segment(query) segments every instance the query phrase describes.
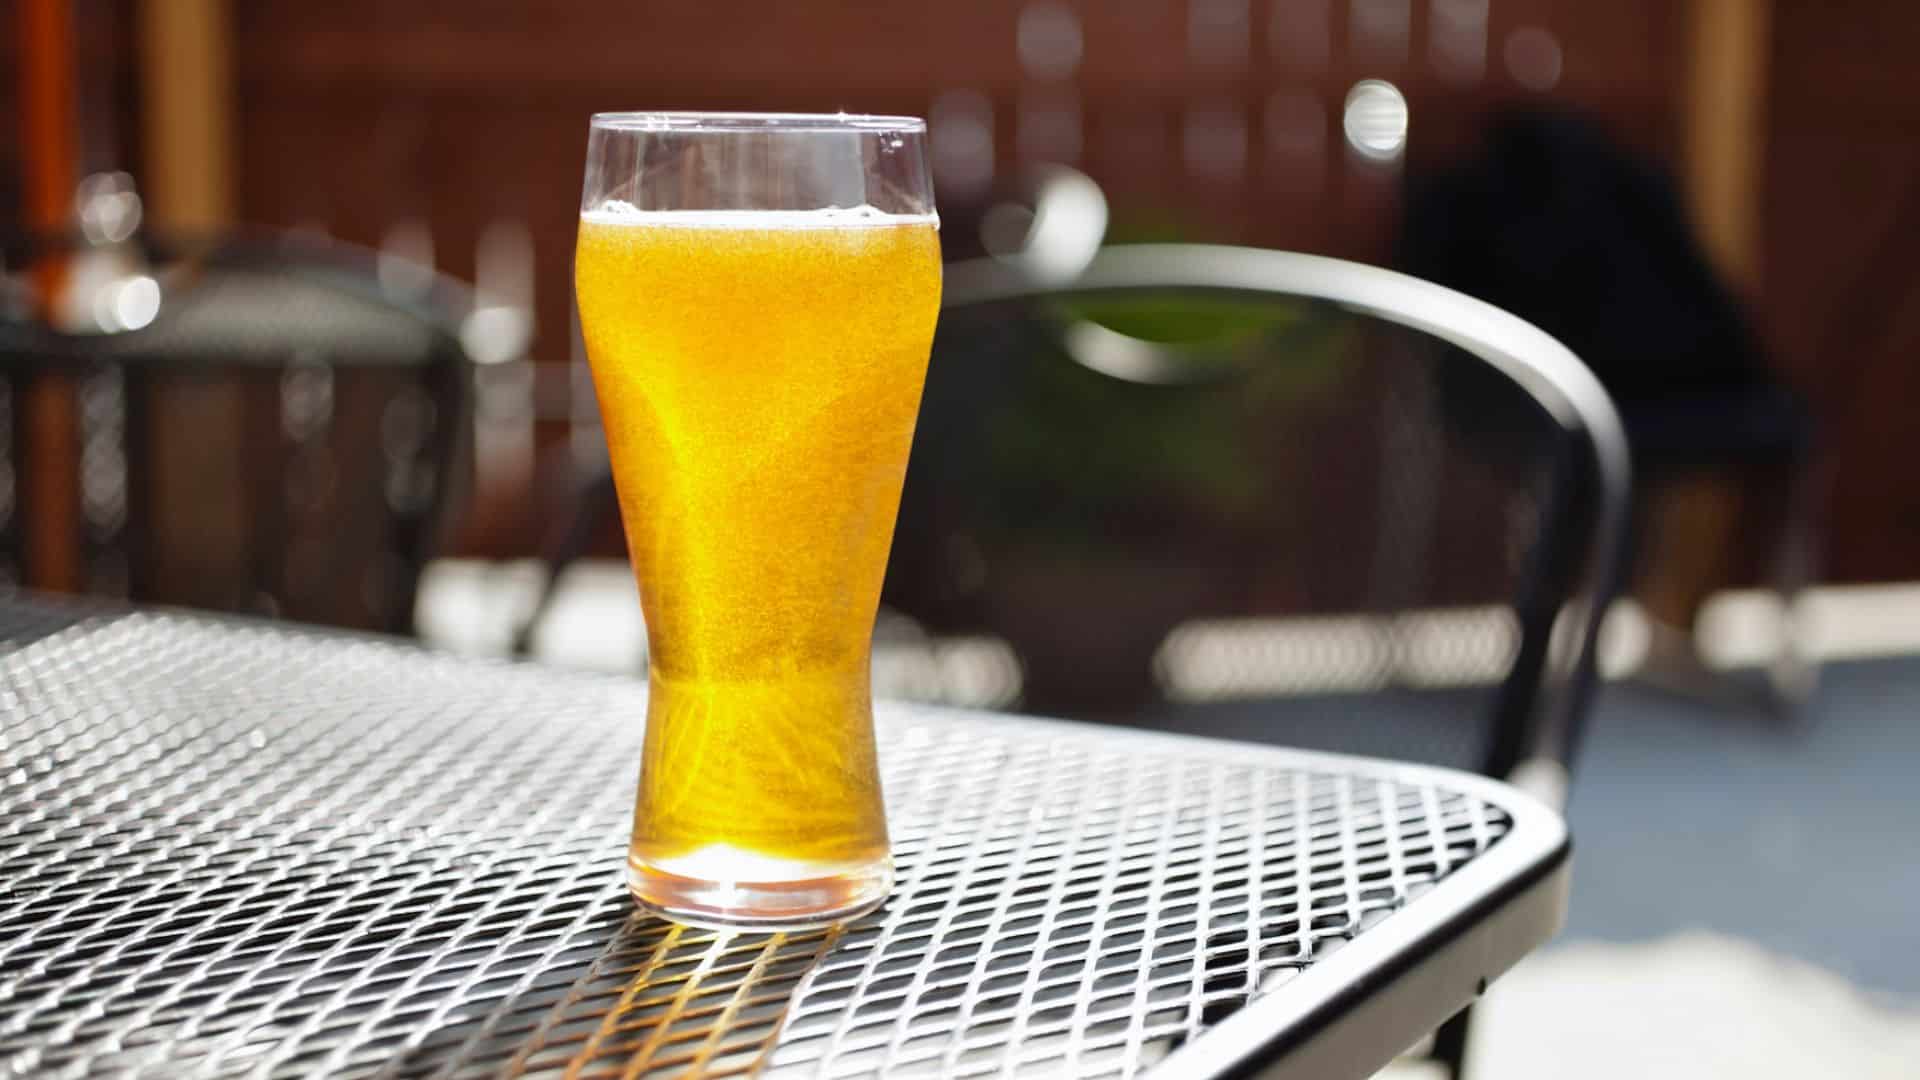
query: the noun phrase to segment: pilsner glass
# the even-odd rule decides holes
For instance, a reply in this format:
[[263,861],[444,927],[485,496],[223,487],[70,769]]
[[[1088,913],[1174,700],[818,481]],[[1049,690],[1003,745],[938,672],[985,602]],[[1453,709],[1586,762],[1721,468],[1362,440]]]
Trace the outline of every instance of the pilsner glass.
[[577,303],[649,638],[649,707],[628,868],[628,885],[641,906],[681,923],[728,929],[797,929],[849,918],[881,903],[893,882],[875,753],[870,696],[870,642],[938,309],[942,269],[920,119],[847,115],[612,113],[592,118],[575,264]]

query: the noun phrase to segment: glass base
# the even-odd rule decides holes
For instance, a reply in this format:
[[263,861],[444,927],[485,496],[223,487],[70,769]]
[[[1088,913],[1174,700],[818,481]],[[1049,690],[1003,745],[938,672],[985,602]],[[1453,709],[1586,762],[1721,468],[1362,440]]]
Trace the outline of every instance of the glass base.
[[[893,883],[892,859],[886,856],[868,865],[819,876],[816,867],[792,864],[799,873],[791,880],[722,880],[684,875],[629,857],[627,887],[640,907],[667,920],[698,928],[721,931],[770,933],[818,929],[857,917],[876,908],[887,898]],[[711,852],[706,857],[688,861],[711,864]],[[812,868],[817,876],[800,876]]]

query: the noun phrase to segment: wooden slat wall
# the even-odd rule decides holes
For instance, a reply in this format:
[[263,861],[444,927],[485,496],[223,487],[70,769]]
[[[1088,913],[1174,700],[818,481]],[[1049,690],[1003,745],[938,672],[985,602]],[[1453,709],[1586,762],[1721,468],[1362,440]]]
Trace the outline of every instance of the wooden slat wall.
[[[578,1],[559,4],[264,0],[234,5],[236,198],[243,221],[322,226],[350,240],[375,244],[402,220],[426,224],[441,268],[470,276],[476,239],[490,222],[524,221],[533,237],[539,362],[564,365],[569,356],[568,265],[586,114],[608,107],[782,107],[924,111],[943,89],[975,89],[994,103],[998,156],[1011,162],[1018,102],[1035,90],[1015,52],[1018,0],[801,4]],[[1202,235],[1370,258],[1384,251],[1392,176],[1362,171],[1341,152],[1337,108],[1358,77],[1392,78],[1413,102],[1412,162],[1442,158],[1468,141],[1485,106],[1524,93],[1508,74],[1503,50],[1514,30],[1542,26],[1565,47],[1562,77],[1550,96],[1595,110],[1624,138],[1685,172],[1691,4],[1657,0],[1489,0],[1484,79],[1462,84],[1437,72],[1428,51],[1438,0],[1410,0],[1406,58],[1372,59],[1354,48],[1352,6],[1394,0],[1248,0],[1246,65],[1206,68],[1186,55],[1188,0],[1064,1],[1081,16],[1085,49],[1072,91],[1086,114],[1083,165],[1109,188],[1123,214],[1199,206],[1188,227]],[[1906,360],[1920,344],[1920,304],[1912,262],[1896,245],[1920,171],[1920,67],[1911,60],[1920,9],[1905,0],[1774,0],[1754,210],[1752,298],[1784,368],[1821,408],[1836,459],[1829,572],[1843,580],[1914,576],[1920,566],[1920,492],[1906,478],[1920,445],[1920,370]],[[1246,110],[1250,140],[1245,178],[1224,183],[1188,177],[1180,160],[1180,125],[1189,104],[1226,101]],[[1270,165],[1261,116],[1269,95],[1306,93],[1324,109],[1327,150],[1319,179]],[[1273,17],[1327,11],[1329,62],[1316,68],[1274,44]],[[0,203],[17,197],[18,156],[0,137]],[[16,122],[11,79],[0,91],[0,136]],[[82,9],[113,12],[120,0],[80,0]],[[0,60],[16,68],[17,45],[0,41]],[[566,432],[549,423],[540,438],[555,447]]]
[[1768,69],[1773,0],[1691,0],[1685,107],[1686,171],[1689,194],[1699,220],[1701,237],[1724,275],[1745,289],[1755,286],[1759,272],[1761,226],[1758,201],[1764,169],[1762,152],[1770,90]]
[[[233,567],[249,565],[250,517],[259,511],[247,501],[248,462],[272,449],[247,443],[245,388],[232,379],[153,379],[142,406],[154,417],[147,439],[131,451],[142,456],[151,490],[136,493],[144,508],[142,537],[148,569],[147,600],[213,607],[232,602]],[[136,11],[142,94],[142,158],[139,172],[148,223],[155,229],[178,233],[210,232],[232,226],[234,218],[232,24],[227,0],[139,0]]]
[[[1525,93],[1508,74],[1501,46],[1518,27],[1545,27],[1567,45],[1557,96],[1599,110],[1633,142],[1663,154],[1672,148],[1681,26],[1664,0],[1634,0],[1602,8],[1573,0],[1490,0],[1484,77],[1463,82],[1438,72],[1426,44],[1431,0],[1402,0],[1409,19],[1402,57],[1360,49],[1347,0],[1244,0],[1244,61],[1201,63],[1189,55],[1187,2],[1068,3],[1082,26],[1083,58],[1068,83],[1047,82],[1024,71],[1015,45],[1023,0],[772,5],[744,0],[697,3],[445,4],[341,0],[329,4],[267,3],[235,5],[240,193],[244,218],[282,225],[318,225],[349,240],[374,245],[400,220],[426,224],[440,268],[468,277],[479,232],[501,218],[526,222],[534,241],[538,362],[555,366],[570,358],[570,253],[587,116],[597,109],[663,107],[926,112],[944,90],[974,91],[991,101],[1002,176],[1016,160],[1016,131],[1023,102],[1067,99],[1080,110],[1082,151],[1074,161],[1109,188],[1121,221],[1178,218],[1186,235],[1381,259],[1388,249],[1398,169],[1367,164],[1345,153],[1338,110],[1350,85],[1363,76],[1394,80],[1413,102],[1413,159],[1442,157],[1473,137],[1473,118],[1491,103]],[[1223,179],[1191,175],[1182,160],[1182,125],[1197,106],[1227,108],[1247,130],[1244,173]],[[1268,153],[1263,118],[1270,96],[1282,92],[1310,99],[1324,118],[1317,162],[1277,161]],[[1301,15],[1318,11],[1328,27],[1325,63],[1304,62],[1287,38]],[[564,425],[545,422],[539,440],[550,449],[565,440]],[[527,543],[525,532],[492,541],[505,550]]]
[[1920,67],[1913,48],[1920,39],[1920,7],[1907,0],[1850,0],[1844,5],[1805,0],[1778,0],[1774,14],[1772,94],[1765,152],[1763,271],[1758,308],[1781,362],[1819,408],[1833,468],[1828,535],[1830,573],[1852,581],[1920,577],[1920,487],[1912,478],[1920,454],[1920,294]]
[[[79,174],[79,60],[73,10],[65,0],[17,0],[11,27],[16,45],[20,121],[22,218],[34,230],[59,231],[71,220],[72,193]],[[15,380],[20,390],[17,406],[21,454],[35,465],[20,477],[20,503],[27,507],[22,552],[28,584],[50,591],[74,591],[81,585],[79,464],[80,454],[75,388],[72,379],[60,373]],[[37,292],[50,309],[66,282],[64,259],[44,255],[32,269]]]

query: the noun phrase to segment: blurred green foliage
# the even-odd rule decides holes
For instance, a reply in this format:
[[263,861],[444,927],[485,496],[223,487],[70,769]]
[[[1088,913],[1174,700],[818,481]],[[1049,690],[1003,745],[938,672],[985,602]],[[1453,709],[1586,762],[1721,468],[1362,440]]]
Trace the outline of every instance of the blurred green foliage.
[[1109,551],[1117,542],[1189,544],[1274,536],[1300,511],[1298,494],[1310,463],[1289,452],[1293,430],[1336,385],[1350,343],[1351,319],[1332,309],[1290,299],[1168,293],[1076,298],[1058,303],[1051,314],[1062,328],[1081,318],[1142,341],[1165,345],[1164,358],[1192,369],[1192,380],[1153,385],[1114,377],[1078,361],[1069,350],[1070,335],[1054,334],[1019,365],[986,426],[988,480],[998,521],[991,523],[1002,538],[1062,551]]

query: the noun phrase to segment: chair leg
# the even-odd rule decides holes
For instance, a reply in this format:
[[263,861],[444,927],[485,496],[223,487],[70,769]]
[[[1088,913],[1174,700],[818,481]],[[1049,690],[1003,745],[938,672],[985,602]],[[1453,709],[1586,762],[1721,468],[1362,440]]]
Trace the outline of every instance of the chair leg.
[[1775,539],[1759,582],[1775,602],[1776,640],[1761,672],[1730,673],[1712,668],[1699,655],[1694,629],[1654,621],[1654,644],[1638,677],[1651,685],[1720,707],[1752,713],[1789,727],[1803,721],[1819,679],[1819,666],[1808,641],[1804,595],[1819,573],[1820,496],[1823,482],[1818,463],[1802,458],[1782,466],[1769,464],[1739,474],[1745,516],[1758,518]]
[[[1573,673],[1574,685],[1562,686],[1547,682],[1554,625],[1578,575],[1581,561],[1591,553],[1581,540],[1590,524],[1586,519],[1583,485],[1590,482],[1585,461],[1571,454],[1561,454],[1555,463],[1540,520],[1541,524],[1514,605],[1520,632],[1519,648],[1508,675],[1496,692],[1491,737],[1479,769],[1485,775],[1504,777],[1529,754],[1539,748],[1542,701],[1555,694],[1583,695],[1590,690],[1587,670]],[[1562,732],[1566,744],[1555,749],[1570,763],[1581,732]],[[1570,708],[1568,712],[1577,718],[1582,709]]]
[[1781,632],[1779,648],[1770,664],[1767,673],[1774,709],[1788,723],[1798,722],[1816,690],[1820,672],[1818,660],[1810,653],[1803,600],[1806,589],[1818,578],[1820,560],[1819,539],[1822,523],[1820,500],[1821,479],[1817,466],[1804,462],[1796,464],[1784,501],[1781,537],[1772,561],[1771,578],[1780,606]]
[[1459,1080],[1464,1074],[1464,1065],[1469,1033],[1471,1006],[1462,1009],[1443,1024],[1435,1033],[1431,1058],[1444,1067],[1450,1080]]
[[534,634],[550,609],[559,579],[568,567],[585,555],[595,534],[605,521],[609,512],[618,512],[617,496],[611,471],[602,471],[588,478],[582,483],[566,515],[543,546],[543,578],[538,597],[523,621],[513,632],[511,656],[525,658],[531,655]]

